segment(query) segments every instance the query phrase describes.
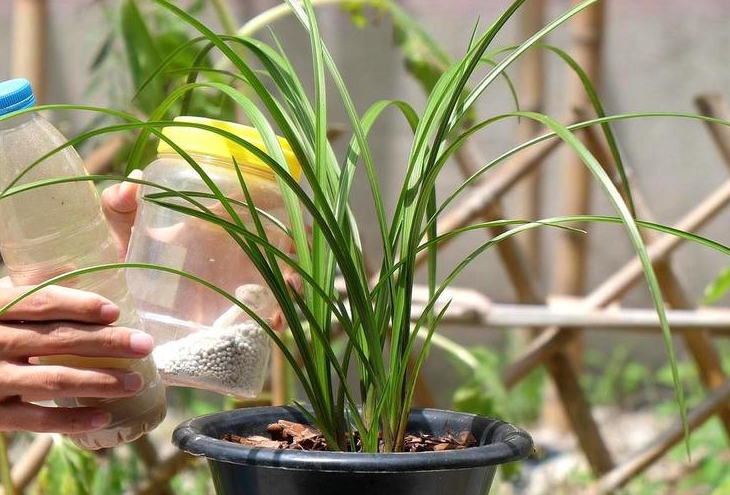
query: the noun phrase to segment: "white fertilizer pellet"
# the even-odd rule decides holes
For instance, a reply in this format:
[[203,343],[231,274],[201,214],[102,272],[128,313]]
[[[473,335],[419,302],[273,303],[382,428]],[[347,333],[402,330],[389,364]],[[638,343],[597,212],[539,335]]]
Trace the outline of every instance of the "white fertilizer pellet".
[[[153,352],[153,356],[162,380],[166,385],[189,386],[242,397],[251,397],[257,395],[262,388],[267,364],[270,352],[268,337],[265,331],[254,321],[246,321],[239,323],[239,319],[248,317],[240,307],[234,305],[217,318],[212,327],[157,346]],[[276,302],[269,288],[257,285],[247,284],[236,289],[235,297],[259,315],[266,315],[272,313]]]
[[166,385],[189,386],[206,389],[230,395],[249,397],[257,395],[262,387],[270,351],[268,337],[263,329],[252,320],[226,328],[205,330],[191,334],[183,338],[157,346],[153,352],[153,356],[162,380]]

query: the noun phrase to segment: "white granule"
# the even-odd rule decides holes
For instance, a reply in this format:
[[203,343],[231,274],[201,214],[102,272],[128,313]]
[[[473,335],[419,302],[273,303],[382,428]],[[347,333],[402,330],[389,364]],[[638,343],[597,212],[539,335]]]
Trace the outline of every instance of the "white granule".
[[[174,386],[189,386],[240,397],[251,397],[257,395],[263,386],[270,350],[270,345],[266,332],[254,321],[236,321],[248,316],[235,304],[220,316],[210,328],[190,334],[182,338],[159,345],[153,350],[153,356],[163,383]],[[256,285],[243,285],[236,290],[236,298],[258,313],[271,311],[276,301],[268,288]]]
[[166,385],[193,386],[231,395],[250,397],[256,395],[262,386],[269,355],[269,341],[265,331],[253,320],[222,329],[211,329],[194,333],[180,339],[157,346],[153,352],[153,356],[162,380]]

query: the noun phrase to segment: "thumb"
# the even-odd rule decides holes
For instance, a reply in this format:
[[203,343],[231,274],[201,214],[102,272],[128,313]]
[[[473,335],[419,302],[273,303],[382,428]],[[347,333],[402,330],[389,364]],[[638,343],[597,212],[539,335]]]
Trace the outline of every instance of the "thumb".
[[[124,182],[113,185],[102,192],[102,207],[110,228],[112,236],[117,246],[120,259],[124,259],[126,255],[127,247],[131,233],[131,229],[135,218],[137,207],[137,198],[138,184],[131,182]],[[129,178],[138,179],[142,178],[142,170],[135,169],[129,174]]]

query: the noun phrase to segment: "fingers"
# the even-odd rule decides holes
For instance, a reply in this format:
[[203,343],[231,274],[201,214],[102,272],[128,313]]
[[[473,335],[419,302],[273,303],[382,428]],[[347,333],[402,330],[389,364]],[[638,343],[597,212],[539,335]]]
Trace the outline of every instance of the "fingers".
[[[102,192],[102,208],[108,222],[112,236],[117,245],[120,261],[125,258],[132,227],[134,221],[137,208],[137,198],[138,184],[131,182],[123,182],[114,185],[106,189]],[[142,177],[142,172],[139,170],[133,170],[129,175],[130,178],[138,179]]]
[[[81,322],[109,324],[115,321],[119,315],[119,308],[107,299],[95,294],[59,286],[50,286],[28,296],[12,306],[0,317],[0,321],[21,321],[68,320]],[[32,287],[3,287],[0,291],[0,308],[28,291]]]
[[1,358],[25,359],[30,356],[48,356],[69,354],[88,357],[138,358],[149,355],[154,345],[152,337],[146,333],[121,327],[113,327],[72,324],[62,321],[44,323],[7,324],[0,327],[0,354]]
[[110,369],[75,368],[65,366],[45,365],[34,365],[6,361],[0,364],[0,388],[6,396],[31,396],[34,400],[45,399],[43,400],[77,397],[113,398],[133,396],[143,388],[143,380],[141,374],[124,370]]
[[109,413],[93,408],[68,408],[46,407],[20,401],[19,396],[0,402],[0,431],[10,431],[21,430],[37,432],[53,432],[70,434],[99,429],[110,423],[111,417]]
[[276,311],[271,319],[271,329],[277,332],[281,332],[287,329],[287,323],[283,316],[282,311]]
[[297,273],[292,270],[288,270],[284,275],[284,279],[287,285],[291,290],[301,293],[303,286],[303,282],[301,276]]

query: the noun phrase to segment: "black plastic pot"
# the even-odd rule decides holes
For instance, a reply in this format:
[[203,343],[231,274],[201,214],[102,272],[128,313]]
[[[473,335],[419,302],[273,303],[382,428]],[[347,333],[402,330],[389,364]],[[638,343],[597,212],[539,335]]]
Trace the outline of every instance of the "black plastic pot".
[[489,492],[497,465],[526,457],[532,450],[532,439],[526,432],[505,422],[476,415],[432,409],[414,409],[409,416],[409,431],[431,434],[457,433],[468,430],[479,440],[479,446],[466,449],[440,452],[375,454],[281,450],[248,447],[219,439],[226,433],[241,435],[265,434],[266,426],[281,419],[297,422],[307,422],[298,410],[288,407],[257,407],[223,412],[192,419],[178,426],[173,435],[173,443],[182,450],[208,459],[218,495],[484,495]]

